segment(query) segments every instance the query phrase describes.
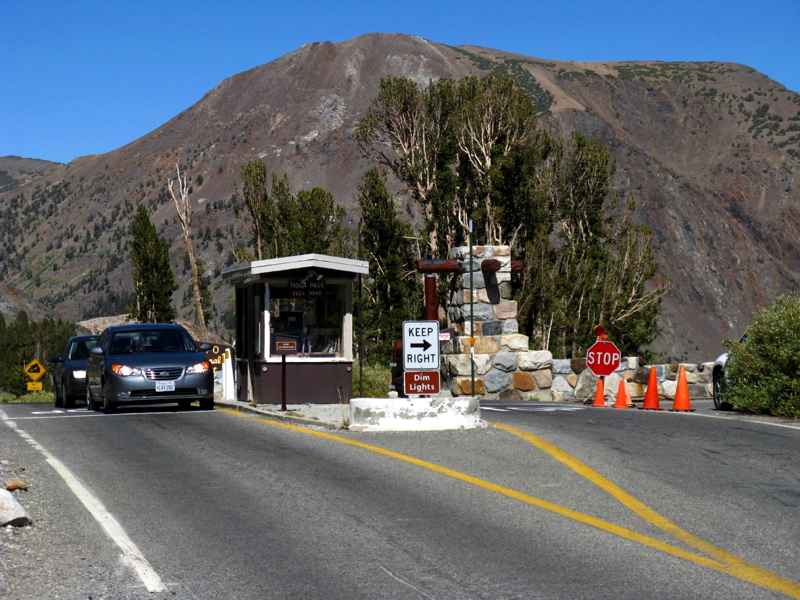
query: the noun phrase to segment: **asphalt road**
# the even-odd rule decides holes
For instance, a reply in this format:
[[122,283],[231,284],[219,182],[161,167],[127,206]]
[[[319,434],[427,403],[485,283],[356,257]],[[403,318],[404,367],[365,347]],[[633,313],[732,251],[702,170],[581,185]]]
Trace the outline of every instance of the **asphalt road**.
[[[313,432],[223,410],[210,412],[143,409],[111,416],[85,412],[33,414],[49,408],[22,405],[2,408],[22,436],[0,423],[0,458],[12,457],[10,468],[23,468],[32,490],[20,497],[37,523],[32,529],[0,532],[0,596],[11,598],[210,598],[771,598],[800,592],[800,459],[800,430],[694,416],[558,406],[487,404],[484,417],[493,425],[482,430],[438,433],[368,434]],[[41,453],[54,457],[109,512],[165,590],[149,593],[137,569]]]

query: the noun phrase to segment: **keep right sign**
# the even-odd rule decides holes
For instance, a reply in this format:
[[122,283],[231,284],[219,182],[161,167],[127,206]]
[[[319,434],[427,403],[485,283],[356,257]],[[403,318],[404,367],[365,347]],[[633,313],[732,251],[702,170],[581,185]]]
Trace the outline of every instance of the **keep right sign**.
[[597,376],[607,376],[614,372],[619,366],[621,361],[621,353],[617,346],[612,342],[605,340],[598,340],[587,350],[586,359],[586,366]]

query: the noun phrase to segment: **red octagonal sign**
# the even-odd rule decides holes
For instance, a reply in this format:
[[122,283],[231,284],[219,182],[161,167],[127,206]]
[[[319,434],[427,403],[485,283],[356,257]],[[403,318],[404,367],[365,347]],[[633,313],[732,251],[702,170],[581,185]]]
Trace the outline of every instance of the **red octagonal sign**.
[[609,341],[599,340],[594,343],[587,351],[586,358],[586,366],[597,376],[607,376],[614,372],[619,366],[621,361],[621,352],[615,344]]

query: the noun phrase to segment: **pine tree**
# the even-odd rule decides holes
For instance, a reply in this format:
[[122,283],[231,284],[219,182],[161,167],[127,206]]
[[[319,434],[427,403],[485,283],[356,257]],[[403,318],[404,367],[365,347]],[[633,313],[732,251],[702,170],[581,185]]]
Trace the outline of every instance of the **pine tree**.
[[129,243],[135,299],[129,310],[130,319],[145,322],[170,322],[176,317],[172,304],[172,294],[177,288],[172,268],[169,259],[169,246],[166,241],[160,239],[150,219],[149,212],[146,207],[140,206],[135,214],[130,227],[131,240]]
[[400,338],[402,321],[416,317],[419,313],[421,293],[414,265],[415,250],[411,242],[412,232],[410,226],[397,217],[393,198],[387,190],[385,176],[376,168],[366,173],[359,187],[358,198],[362,218],[361,231],[361,247],[363,256],[370,262],[370,275],[365,287],[366,294],[362,301],[361,322],[367,342],[364,352],[370,362],[389,360],[393,341]]

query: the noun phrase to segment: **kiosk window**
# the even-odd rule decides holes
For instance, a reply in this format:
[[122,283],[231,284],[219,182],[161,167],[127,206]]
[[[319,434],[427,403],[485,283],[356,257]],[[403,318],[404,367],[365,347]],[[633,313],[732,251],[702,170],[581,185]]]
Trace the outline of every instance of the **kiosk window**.
[[270,285],[270,331],[271,353],[275,354],[276,342],[289,340],[296,341],[299,354],[322,357],[333,357],[342,356],[342,325],[345,307],[345,287],[341,285],[328,285],[311,290],[311,293],[300,293],[289,285],[283,286]]

